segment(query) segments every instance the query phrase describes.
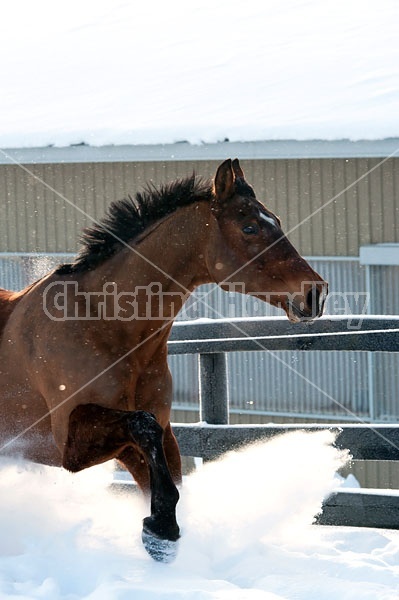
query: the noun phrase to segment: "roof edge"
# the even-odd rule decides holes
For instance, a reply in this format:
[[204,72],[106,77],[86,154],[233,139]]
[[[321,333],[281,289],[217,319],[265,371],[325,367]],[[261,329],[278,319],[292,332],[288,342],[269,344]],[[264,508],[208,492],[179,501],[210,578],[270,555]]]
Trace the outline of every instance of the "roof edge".
[[365,140],[353,141],[346,139],[329,141],[325,140],[274,140],[247,142],[222,142],[210,144],[193,145],[187,142],[153,145],[110,145],[97,147],[84,144],[61,147],[23,148],[0,149],[0,164],[11,164],[15,163],[28,164],[120,162],[132,162],[214,160],[222,160],[229,156],[238,156],[241,160],[266,159],[300,159],[323,158],[383,158],[391,156],[399,156],[399,138],[387,138],[379,140]]

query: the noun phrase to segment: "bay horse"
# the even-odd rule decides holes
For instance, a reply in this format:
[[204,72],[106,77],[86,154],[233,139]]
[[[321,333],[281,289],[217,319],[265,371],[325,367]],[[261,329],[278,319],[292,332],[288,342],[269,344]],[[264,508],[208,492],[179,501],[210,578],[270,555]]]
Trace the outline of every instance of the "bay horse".
[[191,292],[200,284],[215,283],[225,289],[238,282],[245,292],[283,308],[292,321],[311,319],[321,316],[328,286],[297,252],[282,231],[278,217],[257,200],[253,188],[247,183],[238,160],[228,159],[219,166],[213,180],[206,181],[194,175],[157,188],[150,186],[136,196],[112,203],[106,216],[83,233],[81,251],[72,263],[62,265],[21,292],[0,290],[0,451],[44,464],[62,467],[73,472],[116,458],[132,475],[139,486],[150,498],[150,515],[143,520],[143,543],[150,555],[157,560],[166,560],[174,554],[180,533],[176,513],[181,477],[181,461],[178,446],[170,424],[172,385],[167,359],[167,341],[174,319]]

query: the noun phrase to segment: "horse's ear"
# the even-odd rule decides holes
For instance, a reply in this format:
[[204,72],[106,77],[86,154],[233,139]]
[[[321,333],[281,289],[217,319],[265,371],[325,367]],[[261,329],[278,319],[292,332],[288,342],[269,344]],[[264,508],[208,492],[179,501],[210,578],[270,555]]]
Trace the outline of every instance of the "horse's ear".
[[215,195],[217,201],[225,201],[234,195],[235,191],[234,180],[235,178],[231,159],[227,159],[218,167],[215,178],[214,183]]
[[245,178],[244,173],[239,163],[239,161],[237,158],[232,161],[232,165],[233,171],[236,177],[244,179]]

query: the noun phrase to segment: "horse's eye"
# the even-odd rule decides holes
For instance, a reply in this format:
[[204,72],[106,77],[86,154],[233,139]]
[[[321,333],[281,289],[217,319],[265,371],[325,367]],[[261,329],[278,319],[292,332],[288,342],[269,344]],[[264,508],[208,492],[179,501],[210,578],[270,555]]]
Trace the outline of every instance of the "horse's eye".
[[250,235],[255,235],[259,233],[259,229],[257,225],[248,225],[242,228],[243,233]]

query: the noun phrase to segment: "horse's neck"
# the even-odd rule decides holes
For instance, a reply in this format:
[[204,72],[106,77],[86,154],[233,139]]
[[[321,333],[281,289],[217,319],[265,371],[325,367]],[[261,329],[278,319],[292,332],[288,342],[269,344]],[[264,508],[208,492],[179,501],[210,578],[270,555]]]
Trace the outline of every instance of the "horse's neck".
[[194,288],[198,285],[209,282],[209,274],[205,264],[206,246],[211,217],[210,206],[204,201],[180,209],[153,227],[136,242],[131,244],[131,248],[124,248],[108,261],[89,274],[90,287],[98,286],[100,281],[102,286],[111,281],[120,292],[142,293],[144,298],[146,293],[159,294],[164,304],[164,316],[174,318]]

